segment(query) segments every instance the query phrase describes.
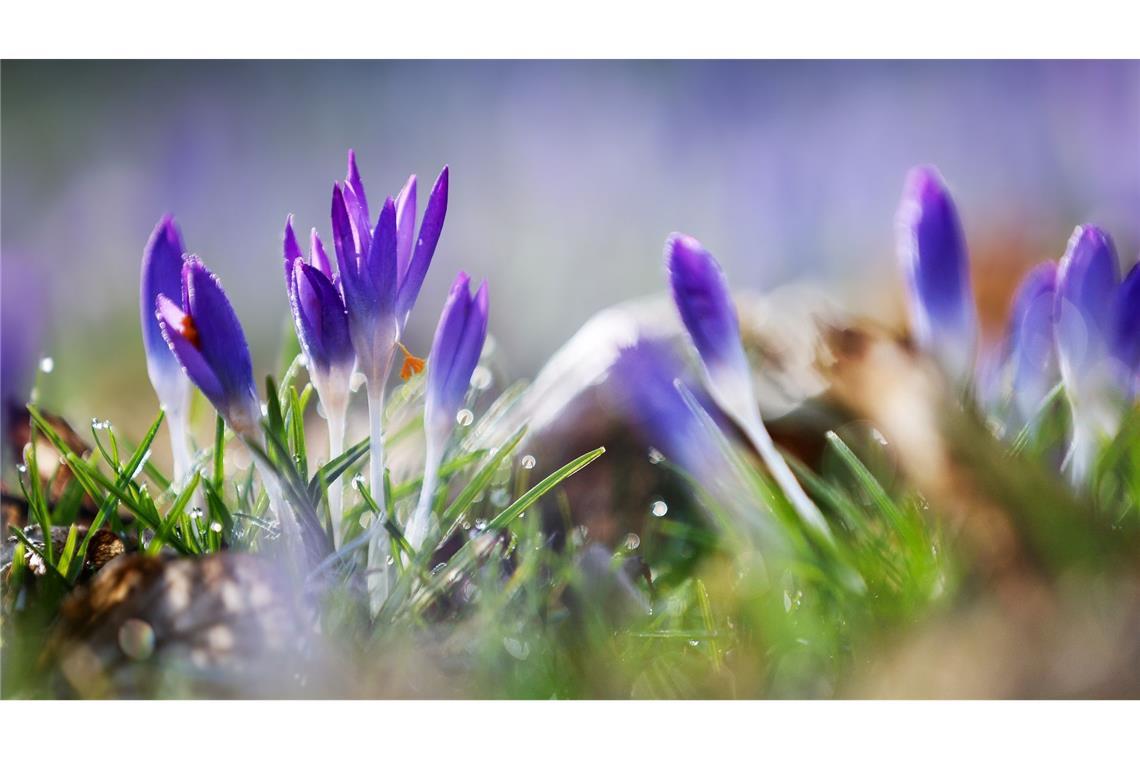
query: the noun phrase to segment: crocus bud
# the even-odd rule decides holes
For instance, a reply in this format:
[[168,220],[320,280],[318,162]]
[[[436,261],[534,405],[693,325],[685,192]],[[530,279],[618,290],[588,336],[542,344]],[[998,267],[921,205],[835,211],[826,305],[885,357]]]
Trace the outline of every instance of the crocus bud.
[[1010,317],[1007,340],[1009,345],[1013,405],[1017,423],[1024,424],[1033,418],[1040,405],[1059,380],[1059,374],[1054,346],[1053,315],[1057,268],[1055,262],[1047,261],[1037,266],[1026,275],[1016,292]]
[[177,416],[187,407],[190,384],[177,358],[165,341],[155,310],[159,295],[181,301],[183,264],[185,248],[179,231],[171,216],[165,216],[157,224],[145,248],[141,265],[140,288],[141,323],[149,377],[161,404],[170,415]]
[[[449,168],[444,165],[431,190],[417,236],[411,227],[415,218],[415,176],[411,177],[401,194],[398,209],[399,268],[399,285],[396,308],[401,331],[418,297],[442,232],[448,204]],[[415,245],[410,244],[415,239]]]
[[719,405],[731,416],[737,419],[750,419],[758,414],[750,370],[741,340],[737,313],[729,296],[726,278],[718,262],[695,238],[675,232],[667,240],[665,249],[666,265],[674,301],[684,324],[702,361],[710,392]]
[[473,298],[470,292],[470,278],[461,271],[454,281],[443,309],[434,337],[427,370],[424,419],[426,446],[424,479],[419,501],[407,525],[406,536],[412,547],[418,551],[427,533],[431,517],[431,505],[438,479],[444,448],[454,426],[484,344],[488,325],[488,288],[484,280]]
[[306,356],[316,385],[326,385],[334,372],[347,383],[355,357],[349,331],[347,312],[340,292],[333,283],[329,272],[323,270],[329,266],[326,258],[323,262],[319,253],[319,239],[314,236],[310,264],[304,261],[294,235],[291,222],[287,222],[284,249],[286,266],[290,267],[287,284],[291,309],[299,341]]
[[164,294],[158,294],[156,301],[156,313],[162,336],[189,378],[203,393],[236,432],[244,436],[259,437],[260,404],[255,388],[248,345],[239,321],[218,280],[197,257],[190,256],[182,266],[182,302],[181,307]]
[[675,304],[702,361],[709,393],[722,411],[740,427],[803,522],[819,537],[831,541],[831,535],[825,519],[803,490],[774,444],[760,416],[747,360],[741,340],[737,315],[729,295],[726,278],[716,259],[692,237],[675,233],[667,239],[665,250],[666,265]]
[[438,431],[450,432],[461,407],[484,344],[488,323],[488,286],[484,280],[473,297],[470,292],[470,277],[461,271],[453,283],[439,320],[433,341],[427,369],[425,400],[425,427],[431,435],[439,435]]
[[977,318],[970,280],[966,243],[956,208],[940,175],[934,167],[917,167],[909,172],[897,216],[897,254],[905,280],[911,331],[918,346],[935,360],[947,375],[961,386],[968,385],[975,365],[977,344]]

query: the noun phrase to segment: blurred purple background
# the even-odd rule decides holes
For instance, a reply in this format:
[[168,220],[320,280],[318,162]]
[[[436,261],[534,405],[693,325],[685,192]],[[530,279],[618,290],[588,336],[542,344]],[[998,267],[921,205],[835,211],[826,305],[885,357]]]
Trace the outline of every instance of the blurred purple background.
[[7,263],[26,258],[47,275],[49,346],[56,368],[44,388],[55,408],[78,417],[128,415],[140,397],[151,401],[137,325],[137,276],[142,247],[160,214],[174,212],[189,246],[220,274],[251,338],[258,375],[272,370],[288,313],[279,260],[285,214],[327,233],[330,185],[343,176],[346,149],[355,146],[370,195],[394,194],[412,171],[428,183],[446,161],[452,168],[450,211],[439,250],[410,325],[410,347],[425,352],[449,282],[458,268],[491,280],[491,329],[512,372],[528,376],[599,307],[663,289],[661,246],[670,230],[695,234],[721,258],[735,286],[763,289],[810,277],[856,308],[886,315],[894,310],[893,217],[905,171],[915,163],[936,163],[955,191],[975,254],[984,259],[1012,240],[1024,256],[1058,256],[1074,224],[1092,220],[1111,229],[1127,262],[1140,248],[1140,64],[1133,62],[97,62],[4,62],[2,70],[2,237],[4,298],[20,287]]

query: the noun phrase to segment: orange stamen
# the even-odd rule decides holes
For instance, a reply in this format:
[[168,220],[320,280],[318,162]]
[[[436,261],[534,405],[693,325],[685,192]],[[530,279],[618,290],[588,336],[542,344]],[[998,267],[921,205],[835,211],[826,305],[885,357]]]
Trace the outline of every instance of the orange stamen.
[[190,314],[184,314],[179,325],[179,333],[192,344],[196,348],[201,348],[199,339],[199,335],[194,322]]
[[396,343],[404,354],[404,358],[400,373],[401,380],[406,382],[414,375],[423,371],[425,367],[425,360],[414,355],[401,343]]

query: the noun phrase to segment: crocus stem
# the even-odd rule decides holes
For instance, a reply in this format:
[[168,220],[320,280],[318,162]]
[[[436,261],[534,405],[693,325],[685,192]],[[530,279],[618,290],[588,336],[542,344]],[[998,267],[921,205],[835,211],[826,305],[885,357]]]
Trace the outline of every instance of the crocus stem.
[[279,521],[286,544],[291,552],[299,554],[302,547],[300,529],[295,516],[283,495],[280,483],[275,472],[258,457],[254,457],[255,467],[261,479],[268,496],[270,509]]
[[388,516],[387,512],[384,471],[383,409],[384,385],[369,382],[368,387],[368,401],[370,424],[370,493],[381,513],[372,522],[367,565],[367,583],[372,613],[377,614],[389,592],[389,580],[388,561],[390,553],[389,538],[384,524]]
[[751,444],[760,456],[778,485],[791,503],[801,520],[812,527],[817,533],[829,542],[833,540],[829,527],[817,507],[806,494],[783,458],[777,450],[762,420],[756,419],[742,426]]
[[[329,441],[329,462],[342,455],[344,448],[347,406],[344,402],[326,406]],[[339,477],[329,484],[327,492],[334,548],[339,548],[341,539],[343,511],[343,479]]]
[[[167,411],[167,416],[173,463],[173,480],[178,489],[185,488],[192,465],[192,458],[189,445],[189,417],[186,405],[179,408]],[[191,512],[202,509],[202,500],[199,493],[194,493],[185,508]]]
[[434,445],[429,436],[424,474],[420,495],[416,508],[407,526],[406,536],[413,549],[418,552],[427,533],[431,517],[431,508],[438,485],[441,462],[440,447]]

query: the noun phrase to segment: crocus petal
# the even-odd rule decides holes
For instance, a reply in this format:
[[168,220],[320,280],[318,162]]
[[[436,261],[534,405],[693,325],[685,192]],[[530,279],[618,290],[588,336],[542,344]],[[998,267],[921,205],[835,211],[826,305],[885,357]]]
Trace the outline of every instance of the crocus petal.
[[217,408],[222,408],[225,402],[225,392],[222,382],[211,368],[198,347],[199,336],[191,318],[166,296],[161,294],[156,298],[155,309],[155,317],[165,343],[189,378]]
[[397,300],[397,316],[401,327],[406,324],[407,318],[418,296],[439,240],[447,211],[449,168],[445,166],[436,181],[430,194],[412,256],[400,285]]
[[1011,356],[1013,400],[1021,423],[1027,422],[1059,379],[1058,369],[1054,347],[1053,314],[1057,268],[1055,262],[1049,261],[1037,266],[1025,276],[1015,296],[1011,313],[1008,338]]
[[729,414],[748,420],[757,413],[748,364],[741,341],[737,313],[729,295],[726,278],[718,262],[695,238],[675,232],[666,240],[665,251],[666,264],[674,302],[706,370],[711,391]]
[[294,313],[302,346],[318,372],[327,373],[332,366],[347,367],[354,359],[345,308],[338,291],[328,278],[316,268],[299,261],[295,269],[295,300]]
[[365,262],[370,291],[374,294],[374,307],[381,316],[394,313],[397,290],[397,244],[396,211],[394,200],[390,197],[385,201],[372,237],[368,254]]
[[[427,374],[427,405],[433,415],[439,409],[445,418],[450,417],[446,412],[452,405],[448,391],[448,379],[452,363],[462,344],[463,333],[471,311],[471,300],[469,290],[469,276],[460,271],[452,285],[439,319],[430,353]],[[443,423],[450,426],[450,419],[444,419]]]
[[411,260],[415,238],[417,177],[412,174],[396,198],[397,229],[397,268],[398,276],[401,281],[406,277],[407,270]]
[[1117,366],[1118,383],[1122,392],[1130,399],[1140,394],[1140,263],[1133,266],[1117,290],[1113,301],[1109,326],[1109,349],[1112,357]]
[[141,267],[140,284],[140,316],[150,378],[163,403],[171,403],[172,399],[162,398],[168,388],[183,376],[177,361],[164,339],[155,314],[155,303],[158,296],[162,295],[179,300],[181,291],[181,273],[185,248],[178,230],[171,216],[164,216],[155,227],[144,251]]
[[359,206],[364,219],[366,220],[370,219],[367,200],[363,183],[359,171],[354,150],[350,149],[348,153],[348,165],[345,183],[351,189],[356,202]]
[[467,319],[447,376],[446,385],[449,403],[456,405],[462,403],[475,368],[481,355],[487,332],[489,304],[488,285],[484,280],[468,306]]
[[897,216],[898,258],[906,280],[911,327],[917,345],[934,358],[950,377],[961,383],[967,382],[973,370],[977,341],[977,319],[970,281],[968,259],[964,236],[956,208],[938,171],[931,167],[917,167],[909,173]]
[[290,214],[287,219],[284,235],[283,250],[285,275],[287,288],[291,288],[291,284],[295,262],[303,258],[302,252],[296,237],[293,227],[293,216]]
[[332,266],[317,232],[316,228],[312,228],[310,236],[310,256],[309,263],[317,269],[323,274],[335,285],[336,279]]
[[1057,273],[1057,291],[1054,310],[1056,344],[1062,376],[1071,395],[1082,395],[1088,386],[1100,383],[1107,355],[1107,340],[1112,301],[1119,277],[1116,255],[1111,238],[1095,226],[1076,227],[1071,237]]
[[221,403],[215,402],[224,415],[245,415],[244,421],[250,421],[259,415],[260,407],[254,383],[249,348],[240,323],[218,280],[198,258],[190,256],[183,267],[184,304],[197,332],[196,346],[204,359],[220,382],[225,393]]
[[359,261],[351,224],[343,193],[339,185],[334,185],[333,189],[331,210],[334,250],[337,260],[339,276],[351,311],[352,306],[350,300],[359,290]]

